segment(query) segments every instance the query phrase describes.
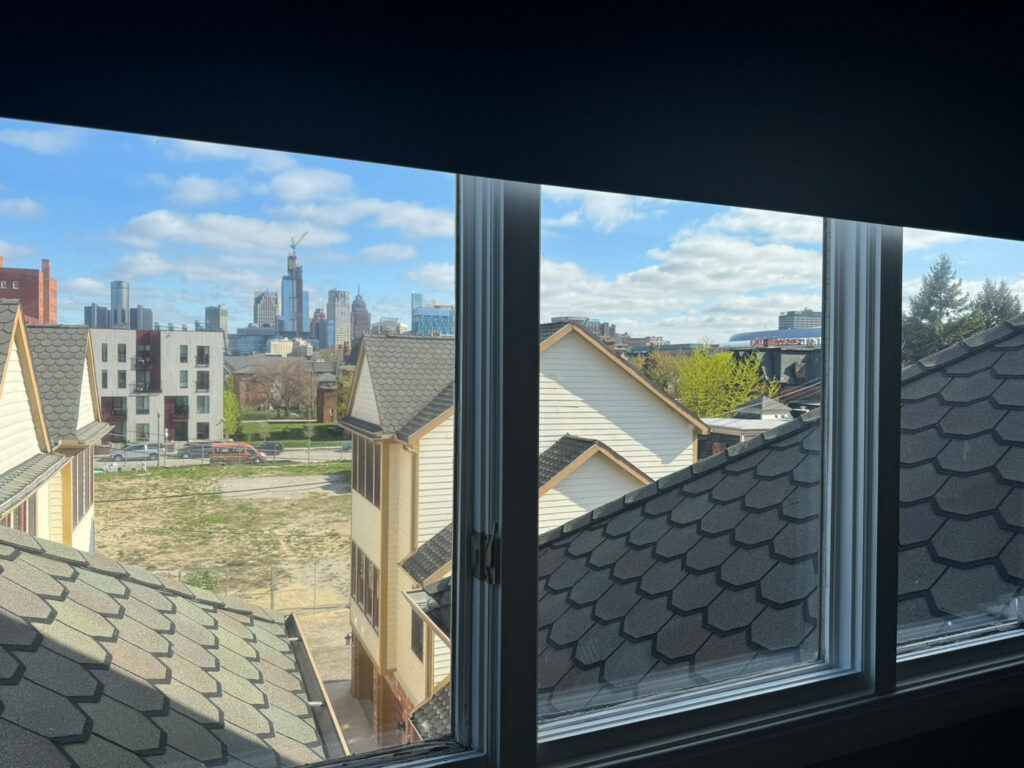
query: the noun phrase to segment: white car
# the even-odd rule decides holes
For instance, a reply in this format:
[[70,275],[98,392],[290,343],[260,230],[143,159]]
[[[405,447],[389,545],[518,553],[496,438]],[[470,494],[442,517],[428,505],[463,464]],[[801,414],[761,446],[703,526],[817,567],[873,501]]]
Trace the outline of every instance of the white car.
[[130,444],[122,448],[111,451],[111,461],[157,460],[159,456],[160,450],[159,445],[155,444]]

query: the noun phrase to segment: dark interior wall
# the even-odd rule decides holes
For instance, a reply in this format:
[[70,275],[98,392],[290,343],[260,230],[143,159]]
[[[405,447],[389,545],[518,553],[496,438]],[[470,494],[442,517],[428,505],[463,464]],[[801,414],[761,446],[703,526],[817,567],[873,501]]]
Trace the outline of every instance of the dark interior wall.
[[[401,16],[389,7],[372,16],[363,10],[336,19],[292,4],[262,18],[243,6],[226,12],[176,5],[159,10],[140,4],[114,16],[38,5],[5,7],[0,58],[0,116],[239,144],[508,178],[1024,239],[1021,193],[1024,176],[1024,133],[1020,119],[1021,62],[1016,29],[997,12],[971,6],[942,17],[859,8],[847,18],[823,18],[820,8],[796,9],[769,4],[756,13],[692,11],[683,17],[636,22],[617,16],[558,19],[503,5],[496,23],[485,25],[471,17],[446,18],[434,6],[422,17]],[[960,764],[973,754],[950,745],[980,743],[986,757],[1017,752],[1018,710],[900,742],[848,760],[939,765]]]

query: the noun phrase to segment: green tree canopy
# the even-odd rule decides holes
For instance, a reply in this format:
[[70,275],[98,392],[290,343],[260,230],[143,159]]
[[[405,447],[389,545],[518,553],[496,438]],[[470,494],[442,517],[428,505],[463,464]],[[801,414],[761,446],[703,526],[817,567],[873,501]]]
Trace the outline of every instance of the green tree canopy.
[[667,393],[674,394],[676,390],[680,375],[679,368],[679,358],[661,350],[656,347],[652,347],[644,358],[639,368],[640,372],[647,378],[653,382]]
[[241,431],[241,416],[238,402],[234,387],[234,382],[233,377],[227,376],[224,383],[223,404],[224,432],[226,436],[235,437],[239,435]]
[[909,364],[947,347],[964,337],[964,318],[969,306],[969,300],[948,254],[942,253],[923,277],[919,292],[911,298],[909,312],[904,315],[902,344],[904,365]]
[[773,397],[779,391],[780,381],[767,381],[762,372],[759,358],[755,354],[739,361],[731,352],[712,353],[709,346],[701,345],[691,356],[680,359],[677,393],[686,408],[701,418],[733,416],[738,407],[759,396]]
[[964,336],[969,336],[1001,324],[1021,314],[1022,308],[1020,300],[1005,281],[1001,280],[997,283],[987,276],[981,288],[970,304],[969,313],[965,321]]

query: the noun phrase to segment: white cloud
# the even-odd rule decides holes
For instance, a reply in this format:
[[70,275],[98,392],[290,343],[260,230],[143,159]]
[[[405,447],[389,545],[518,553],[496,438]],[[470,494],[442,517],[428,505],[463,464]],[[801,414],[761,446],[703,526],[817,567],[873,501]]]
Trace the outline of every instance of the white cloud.
[[421,238],[453,238],[455,227],[454,211],[425,207],[419,204],[402,201],[385,201],[375,198],[349,200],[332,204],[315,204],[311,203],[286,205],[277,212],[296,219],[314,221],[331,226],[345,226],[361,219],[371,219],[371,225],[378,228],[393,229],[408,237]]
[[555,219],[548,218],[542,219],[542,226],[555,228],[576,226],[580,224],[582,220],[582,210],[577,209],[569,212]]
[[276,175],[270,182],[271,189],[283,201],[292,203],[319,200],[335,200],[344,195],[349,193],[352,187],[352,180],[350,176],[325,169],[307,168],[299,168]]
[[0,216],[18,219],[24,219],[37,218],[42,216],[44,212],[43,207],[35,201],[28,197],[17,199],[0,199]]
[[229,183],[195,175],[179,178],[169,196],[174,201],[191,205],[212,203],[232,200],[238,197],[238,191]]
[[251,170],[268,173],[275,173],[294,166],[296,162],[290,155],[281,152],[190,140],[166,139],[155,138],[151,140],[161,145],[166,155],[172,159],[183,160],[200,160],[205,159],[246,161]]
[[139,251],[120,258],[117,263],[118,273],[133,276],[155,276],[169,274],[175,271],[176,267],[156,253],[151,251]]
[[29,246],[10,243],[0,239],[0,256],[7,260],[16,260],[30,256],[35,253],[35,249]]
[[108,290],[107,286],[99,281],[92,278],[82,277],[76,277],[64,283],[62,287],[66,287],[70,293],[86,295],[92,297],[102,297],[106,295]]
[[771,240],[792,243],[821,243],[823,239],[823,219],[818,217],[777,212],[746,208],[731,208],[727,211],[712,216],[703,229],[732,234],[761,236]]
[[0,131],[0,143],[22,148],[41,154],[51,155],[65,152],[76,148],[80,144],[81,133],[70,129],[51,129],[25,130],[9,129]]
[[455,274],[454,265],[446,262],[442,263],[433,262],[425,264],[421,267],[406,274],[405,279],[411,282],[440,290],[453,291],[455,282]]
[[967,236],[962,234],[907,228],[903,229],[903,248],[905,252],[925,249],[934,246],[964,240]]
[[412,259],[416,257],[416,248],[408,244],[388,243],[363,248],[360,253],[366,260],[372,263],[384,263],[408,260]]
[[630,221],[639,220],[662,213],[670,201],[613,193],[546,186],[542,188],[544,196],[555,202],[567,202],[580,201],[582,204],[580,208],[554,220],[555,224],[548,223],[553,226],[571,226],[585,220],[593,225],[598,232],[609,233]]
[[251,261],[254,255],[284,257],[292,238],[308,230],[304,245],[314,247],[336,245],[348,240],[346,233],[295,222],[268,221],[261,219],[217,213],[209,213],[187,216],[164,210],[157,210],[132,219],[125,226],[119,238],[129,246],[144,250],[156,250],[161,242],[166,240],[221,249],[239,255],[243,262]]

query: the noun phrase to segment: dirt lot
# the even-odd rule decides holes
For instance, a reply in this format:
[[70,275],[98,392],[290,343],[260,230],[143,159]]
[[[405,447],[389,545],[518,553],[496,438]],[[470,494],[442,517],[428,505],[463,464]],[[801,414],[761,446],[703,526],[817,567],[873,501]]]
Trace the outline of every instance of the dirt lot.
[[349,493],[350,462],[335,461],[312,464],[271,464],[255,467],[221,467],[201,466],[96,475],[96,549],[118,560],[154,569],[203,587],[298,616],[325,680],[349,677],[348,614],[351,497]]

